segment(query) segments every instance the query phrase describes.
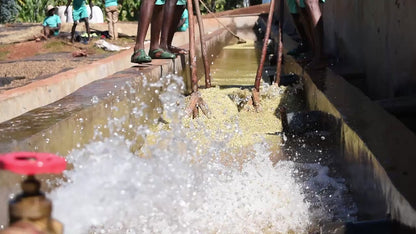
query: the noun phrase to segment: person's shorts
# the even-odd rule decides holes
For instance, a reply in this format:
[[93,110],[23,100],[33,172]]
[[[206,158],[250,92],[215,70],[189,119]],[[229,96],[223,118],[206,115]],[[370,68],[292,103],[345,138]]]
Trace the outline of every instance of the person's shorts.
[[177,4],[175,5],[186,5],[187,1],[185,0],[177,0]]
[[[297,14],[298,12],[296,0],[287,0],[289,11],[292,14]],[[305,2],[304,0],[299,0],[299,7],[304,8],[306,7]],[[321,3],[323,3],[326,1],[324,0],[320,0]]]
[[165,4],[165,0],[156,0],[155,5],[164,5]]
[[75,22],[79,22],[81,19],[88,18],[88,14],[86,6],[85,5],[83,6],[78,9],[73,9],[72,13],[73,17],[73,21]]

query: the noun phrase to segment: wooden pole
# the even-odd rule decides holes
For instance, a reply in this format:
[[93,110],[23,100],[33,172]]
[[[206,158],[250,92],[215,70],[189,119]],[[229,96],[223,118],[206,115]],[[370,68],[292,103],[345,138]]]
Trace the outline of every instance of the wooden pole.
[[273,19],[273,14],[275,6],[275,0],[271,0],[269,11],[268,19],[267,21],[266,32],[264,38],[263,46],[259,65],[257,72],[252,96],[253,106],[258,110],[260,103],[260,94],[259,96],[260,83],[262,76],[264,65],[266,55],[267,51],[267,46],[270,34],[272,21]]
[[205,86],[206,88],[210,88],[211,86],[211,80],[210,67],[207,55],[206,48],[206,44],[204,38],[205,33],[204,32],[204,27],[201,15],[199,6],[199,2],[198,0],[194,0],[197,19],[198,24],[199,28],[200,40],[201,46],[202,58],[204,66],[205,76]]
[[196,62],[195,43],[195,29],[194,24],[195,22],[193,12],[193,5],[192,0],[187,0],[187,5],[189,14],[188,18],[189,22],[189,51],[190,51],[189,55],[191,75],[191,79],[192,91],[193,93],[198,91],[198,87],[197,68]]

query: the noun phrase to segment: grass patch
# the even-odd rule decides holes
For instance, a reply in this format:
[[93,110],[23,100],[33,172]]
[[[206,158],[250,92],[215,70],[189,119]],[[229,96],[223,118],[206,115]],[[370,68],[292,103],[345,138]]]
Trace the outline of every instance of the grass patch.
[[0,51],[0,61],[2,61],[6,60],[7,56],[9,53],[9,51]]
[[67,52],[71,51],[71,46],[69,45],[65,42],[61,40],[48,40],[43,47],[49,52]]
[[7,46],[0,46],[0,61],[2,61],[6,60],[9,53],[11,53],[7,50]]

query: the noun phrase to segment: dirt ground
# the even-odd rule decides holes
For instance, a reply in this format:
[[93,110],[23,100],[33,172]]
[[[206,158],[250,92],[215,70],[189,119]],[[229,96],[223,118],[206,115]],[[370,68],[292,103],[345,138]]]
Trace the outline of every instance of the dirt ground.
[[[46,78],[50,76],[76,67],[85,63],[89,63],[110,55],[117,52],[108,52],[94,46],[94,42],[98,40],[98,38],[91,40],[87,45],[79,43],[70,44],[67,38],[58,38],[40,42],[32,41],[28,41],[4,45],[0,45],[0,92],[25,85],[35,80]],[[134,40],[127,38],[122,38],[115,42],[109,41],[111,43],[121,46],[133,46]],[[87,56],[73,56],[82,51],[86,52]]]

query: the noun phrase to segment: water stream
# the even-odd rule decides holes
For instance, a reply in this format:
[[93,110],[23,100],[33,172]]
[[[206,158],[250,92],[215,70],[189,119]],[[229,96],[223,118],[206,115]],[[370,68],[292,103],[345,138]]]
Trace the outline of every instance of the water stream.
[[[48,194],[54,204],[54,217],[65,224],[65,233],[262,233],[306,233],[316,231],[319,225],[326,222],[352,220],[356,211],[353,203],[348,196],[348,189],[344,179],[331,175],[331,169],[319,160],[308,162],[292,159],[302,157],[302,152],[294,156],[274,162],[270,161],[270,156],[275,153],[268,141],[261,140],[248,145],[228,144],[235,137],[239,137],[243,134],[238,117],[234,117],[232,121],[223,121],[217,116],[218,125],[225,126],[224,130],[204,128],[204,121],[195,120],[194,124],[184,124],[184,110],[187,99],[183,96],[184,84],[180,76],[170,75],[155,83],[143,82],[143,89],[138,92],[158,92],[163,108],[156,109],[161,113],[163,121],[159,118],[149,121],[155,125],[129,125],[129,131],[134,131],[137,137],[145,139],[142,147],[136,147],[136,139],[128,139],[121,134],[124,118],[108,120],[107,126],[111,132],[111,137],[100,137],[101,127],[97,126],[95,140],[86,145],[74,150],[67,156],[67,160],[74,167],[64,173],[64,178],[51,181],[57,187]],[[135,100],[136,110],[131,116],[143,117],[148,107]],[[321,155],[331,151],[315,150]],[[263,90],[272,88],[264,85]]]

